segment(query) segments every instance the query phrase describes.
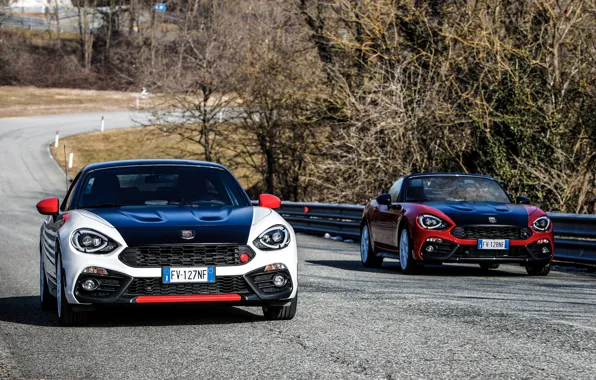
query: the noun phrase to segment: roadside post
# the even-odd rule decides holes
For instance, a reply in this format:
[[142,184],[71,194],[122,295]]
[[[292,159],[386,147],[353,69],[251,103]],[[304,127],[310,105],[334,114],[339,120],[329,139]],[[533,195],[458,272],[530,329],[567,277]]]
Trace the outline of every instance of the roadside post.
[[70,170],[73,166],[74,150],[71,150],[71,151],[69,155],[69,160],[68,167]]
[[59,132],[57,129],[55,136],[55,148],[58,148],[59,142]]
[[103,132],[104,132],[105,122],[104,118],[102,115],[101,122],[101,126],[100,131]]

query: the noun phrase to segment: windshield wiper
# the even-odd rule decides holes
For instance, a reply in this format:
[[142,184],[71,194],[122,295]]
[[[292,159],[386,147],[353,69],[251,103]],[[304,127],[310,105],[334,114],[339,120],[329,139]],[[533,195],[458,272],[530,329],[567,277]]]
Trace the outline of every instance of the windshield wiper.
[[429,198],[423,198],[421,199],[409,199],[405,201],[407,202],[418,202],[433,201]]
[[83,208],[108,208],[119,207],[123,206],[123,205],[115,203],[104,203],[102,204],[98,204],[86,206]]

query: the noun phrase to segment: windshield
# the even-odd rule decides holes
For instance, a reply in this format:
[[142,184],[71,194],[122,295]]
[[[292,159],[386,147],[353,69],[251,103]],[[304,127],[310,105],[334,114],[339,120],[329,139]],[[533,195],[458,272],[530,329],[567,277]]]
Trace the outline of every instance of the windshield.
[[237,181],[228,172],[215,168],[184,166],[131,166],[125,167],[102,169],[91,172],[84,178],[78,199],[77,208],[115,207],[137,205],[191,205],[214,206],[245,206],[249,205]]
[[510,200],[501,186],[494,180],[480,177],[462,176],[424,176],[426,177],[411,178],[406,183],[405,202],[439,201],[496,202],[503,203],[510,203]]

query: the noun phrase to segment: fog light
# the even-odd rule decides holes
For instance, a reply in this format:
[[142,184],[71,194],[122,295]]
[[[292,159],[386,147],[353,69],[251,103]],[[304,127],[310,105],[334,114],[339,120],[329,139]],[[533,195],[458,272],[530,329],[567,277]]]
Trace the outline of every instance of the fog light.
[[545,254],[550,252],[550,249],[547,247],[543,247],[542,249],[542,253],[546,253]]
[[277,287],[282,287],[286,285],[287,281],[286,277],[282,275],[278,274],[274,276],[273,281],[274,285]]
[[88,267],[83,270],[83,273],[89,274],[104,275],[108,275],[108,273],[106,269],[99,267]]
[[265,272],[270,271],[277,270],[281,270],[286,269],[285,265],[280,263],[274,263],[276,264],[271,264],[266,266],[264,270]]
[[242,263],[245,263],[249,261],[250,257],[249,258],[248,254],[244,253],[242,254],[241,254],[239,258]]
[[443,240],[440,238],[431,237],[426,240],[427,242],[431,242],[440,244],[443,243]]
[[433,252],[435,249],[436,248],[432,245],[428,245],[430,246],[427,246],[425,250],[428,252]]
[[91,279],[86,279],[82,284],[82,288],[86,291],[92,291],[96,290],[99,286],[99,284],[97,280]]

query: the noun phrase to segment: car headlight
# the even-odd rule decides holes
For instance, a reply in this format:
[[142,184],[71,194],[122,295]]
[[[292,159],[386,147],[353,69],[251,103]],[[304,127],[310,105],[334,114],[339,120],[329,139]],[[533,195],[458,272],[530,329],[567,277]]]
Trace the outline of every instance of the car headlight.
[[538,218],[534,221],[532,225],[533,229],[540,232],[544,232],[548,230],[550,227],[550,220],[547,216],[543,216]]
[[74,232],[72,236],[72,243],[75,249],[84,253],[96,253],[101,254],[113,252],[118,247],[117,243],[100,233],[90,229],[79,229]]
[[443,229],[447,227],[448,225],[446,222],[439,218],[433,215],[427,214],[423,214],[419,216],[418,217],[418,221],[420,225],[424,228],[429,229]]
[[288,246],[290,242],[290,234],[287,228],[281,225],[277,225],[267,229],[254,240],[253,243],[256,247],[262,250],[275,250],[282,249]]

